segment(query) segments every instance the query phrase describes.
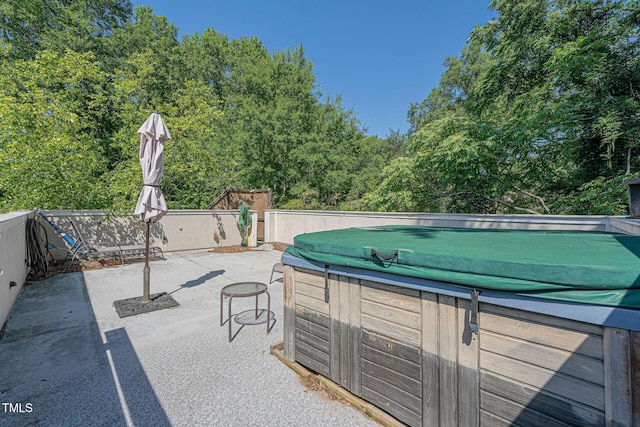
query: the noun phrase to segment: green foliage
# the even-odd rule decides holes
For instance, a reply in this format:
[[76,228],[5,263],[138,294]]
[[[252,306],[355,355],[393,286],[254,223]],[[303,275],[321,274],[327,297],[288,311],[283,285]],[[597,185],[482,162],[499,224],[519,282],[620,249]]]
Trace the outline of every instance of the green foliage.
[[599,177],[581,186],[577,195],[573,195],[560,200],[558,204],[562,206],[564,203],[566,211],[574,214],[597,215],[628,215],[628,205],[627,186],[621,184],[623,181],[633,176],[622,176],[609,179],[603,177]]
[[38,53],[44,50],[51,50],[59,52],[70,50],[81,53],[92,52],[98,60],[111,63],[118,53],[108,38],[114,29],[121,27],[130,18],[132,5],[129,0],[48,0],[44,1],[24,0],[3,0],[0,4],[0,30],[3,40],[11,43],[14,50],[10,53],[11,58],[34,59]]
[[[490,5],[499,15],[486,25],[475,29],[459,58],[447,58],[439,86],[422,102],[412,105],[408,115],[411,126],[408,146],[413,162],[405,164],[406,177],[428,170],[433,175],[428,188],[417,189],[414,183],[399,183],[397,167],[387,169],[379,188],[365,197],[366,201],[377,200],[372,206],[393,206],[391,192],[396,192],[403,208],[414,209],[438,208],[445,211],[490,213],[513,212],[544,213],[594,213],[625,214],[627,196],[619,178],[640,169],[639,143],[640,139],[640,66],[639,57],[640,7],[638,1],[572,0],[494,0]],[[422,201],[426,198],[440,201],[437,207]]]
[[[371,189],[375,177],[397,148],[385,149],[384,142],[365,136],[352,112],[343,110],[338,99],[323,99],[316,87],[312,66],[301,47],[272,53],[256,38],[230,39],[212,29],[177,40],[178,30],[164,17],[155,15],[149,6],[132,9],[126,0],[68,1],[10,0],[0,5],[2,49],[0,84],[0,160],[4,169],[0,177],[0,211],[28,208],[107,209],[116,212],[130,212],[135,205],[143,181],[138,159],[139,135],[135,132],[153,110],[161,113],[173,137],[165,143],[165,168],[161,186],[169,208],[204,208],[226,187],[273,188],[275,206],[289,204],[324,209],[349,205]],[[395,136],[395,144],[405,145],[402,136]]]
[[415,200],[419,197],[415,192],[419,184],[419,181],[415,174],[418,170],[415,166],[415,158],[400,157],[393,160],[389,166],[385,167],[382,173],[382,182],[378,188],[366,194],[360,201],[358,208],[361,210],[391,212],[410,212],[420,210]]
[[[157,105],[173,138],[165,143],[165,161],[164,174],[161,185],[168,207],[172,209],[204,209],[211,201],[211,195],[218,191],[219,163],[225,160],[217,157],[215,151],[211,149],[208,143],[215,133],[215,122],[222,115],[218,108],[205,102],[211,95],[212,88],[189,80],[182,89],[175,91],[173,103]],[[128,107],[120,111],[120,121],[124,123],[116,135],[114,144],[122,155],[117,165],[105,175],[108,190],[112,195],[112,202],[109,208],[125,211],[135,204],[142,185],[142,176],[138,159],[138,148],[140,140],[137,130],[147,117],[147,111],[141,111],[138,104],[129,101]],[[125,99],[128,94],[123,88],[115,92]],[[119,105],[127,105],[127,101],[123,99]]]
[[[590,184],[611,182],[631,168],[640,166],[638,158],[631,155],[638,143],[640,105],[636,96],[640,83],[640,71],[638,57],[639,10],[637,1],[497,1],[492,4],[501,15],[480,36],[491,50],[496,63],[484,78],[481,107],[486,109],[501,105],[505,106],[505,113],[519,119],[521,128],[516,130],[515,137],[531,135],[539,142],[520,163],[527,173],[534,172],[542,195],[549,200],[549,205],[572,196],[581,202],[570,210],[577,212],[600,210],[600,204],[591,192],[600,186]],[[593,208],[584,207],[584,203],[593,203]]]
[[340,97],[325,97],[317,88],[312,64],[301,46],[272,53],[256,37],[232,39],[211,29],[178,40],[178,30],[164,17],[155,15],[150,7],[132,8],[128,0],[8,0],[0,6],[0,211],[30,208],[95,209],[131,212],[143,182],[138,160],[139,135],[135,132],[153,110],[162,113],[173,137],[165,145],[165,175],[161,183],[169,208],[203,208],[226,187],[272,188],[274,206],[304,209],[346,209],[496,213],[504,212],[622,214],[626,213],[626,189],[620,182],[640,170],[640,4],[638,0],[494,0],[491,4],[498,17],[474,30],[459,56],[445,59],[440,84],[424,100],[408,107],[409,132],[405,135],[392,130],[387,138],[368,137],[352,111],[343,109]]
[[0,78],[0,161],[2,172],[0,176],[0,211],[27,208],[56,209],[63,206],[69,209],[90,209],[103,207],[109,197],[101,189],[101,178],[107,166],[103,155],[106,141],[100,125],[98,109],[107,102],[108,94],[103,88],[104,74],[99,68],[90,54],[43,52],[31,61],[20,60],[12,61],[6,60],[10,53],[5,48],[0,50],[2,56]]

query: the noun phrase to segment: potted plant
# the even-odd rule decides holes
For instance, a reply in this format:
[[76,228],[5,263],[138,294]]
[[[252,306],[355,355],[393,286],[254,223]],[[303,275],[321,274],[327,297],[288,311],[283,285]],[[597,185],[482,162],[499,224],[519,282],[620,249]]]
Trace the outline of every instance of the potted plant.
[[241,246],[246,248],[247,244],[247,240],[248,232],[252,225],[252,220],[250,211],[250,206],[245,205],[244,202],[241,202],[239,207],[240,213],[237,222],[237,226],[241,236]]

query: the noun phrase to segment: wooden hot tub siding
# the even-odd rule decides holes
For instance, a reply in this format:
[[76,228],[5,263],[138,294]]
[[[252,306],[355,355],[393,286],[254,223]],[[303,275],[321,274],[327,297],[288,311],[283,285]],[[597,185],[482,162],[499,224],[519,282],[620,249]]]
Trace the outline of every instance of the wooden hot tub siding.
[[329,303],[325,302],[325,278],[323,272],[285,266],[285,319],[284,348],[285,356],[332,380],[356,395],[374,404],[409,426],[492,426],[527,425],[564,426],[640,425],[640,392],[633,393],[640,380],[640,333],[627,330],[605,327],[484,303],[479,306],[479,335],[469,331],[470,303],[467,299],[330,274],[328,282]]

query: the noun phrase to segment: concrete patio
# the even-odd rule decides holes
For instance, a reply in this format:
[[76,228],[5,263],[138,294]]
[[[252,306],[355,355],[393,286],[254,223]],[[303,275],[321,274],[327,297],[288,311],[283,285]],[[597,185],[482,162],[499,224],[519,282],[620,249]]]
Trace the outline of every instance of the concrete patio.
[[[151,262],[151,293],[168,292],[179,302],[180,307],[119,319],[113,306],[113,301],[142,295],[142,264],[136,263],[113,268],[58,275],[26,286],[21,292],[0,338],[0,425],[5,426],[134,426],[372,426],[377,424],[350,406],[308,389],[294,372],[269,353],[270,345],[282,340],[283,312],[282,283],[280,278],[269,286],[275,322],[268,336],[264,324],[243,326],[233,322],[235,339],[229,344],[226,325],[219,326],[221,288],[230,283],[251,280],[268,282],[272,266],[282,254],[265,245],[251,252],[223,254],[202,250],[167,253],[166,260]],[[233,299],[233,313],[252,309],[254,298]],[[261,295],[260,306],[266,308],[266,298]]]

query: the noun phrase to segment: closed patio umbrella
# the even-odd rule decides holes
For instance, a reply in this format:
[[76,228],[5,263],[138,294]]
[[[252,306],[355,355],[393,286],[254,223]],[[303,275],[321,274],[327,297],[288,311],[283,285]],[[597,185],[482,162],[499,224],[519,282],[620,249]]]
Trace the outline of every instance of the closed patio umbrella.
[[167,206],[159,185],[162,178],[164,166],[164,141],[171,139],[170,134],[160,114],[154,111],[137,131],[140,135],[140,141],[139,158],[143,174],[144,183],[134,213],[146,222],[146,247],[143,290],[143,302],[150,302],[149,287],[149,278],[150,274],[149,263],[149,235],[150,223],[159,221],[167,212]]

